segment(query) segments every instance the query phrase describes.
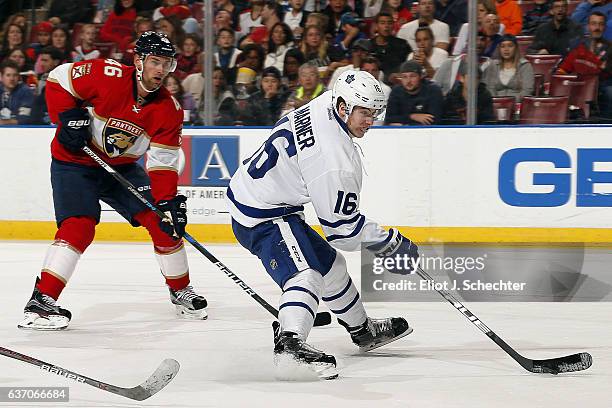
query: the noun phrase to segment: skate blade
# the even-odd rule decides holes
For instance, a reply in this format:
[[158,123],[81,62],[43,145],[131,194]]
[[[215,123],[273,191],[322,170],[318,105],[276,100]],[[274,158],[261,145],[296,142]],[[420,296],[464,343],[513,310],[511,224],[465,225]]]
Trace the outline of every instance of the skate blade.
[[36,313],[26,312],[23,320],[16,326],[20,329],[28,330],[51,331],[63,330],[67,328],[70,320],[67,317],[58,315],[52,315],[45,317],[41,316]]
[[198,310],[191,310],[183,306],[179,305],[175,305],[176,309],[176,313],[179,318],[187,320],[206,320],[208,316],[207,312],[206,312],[205,308]]
[[404,337],[413,332],[412,326],[411,328],[410,326],[406,331],[398,336],[395,337],[383,342],[377,343],[373,345],[365,347],[361,347],[358,349],[362,352],[367,352],[378,348],[395,341]]
[[300,361],[289,355],[285,354],[274,354],[274,361],[275,371],[274,369],[275,378],[282,381],[302,381],[300,382],[323,380],[330,380],[338,378],[340,372],[335,365],[327,363],[307,363]]

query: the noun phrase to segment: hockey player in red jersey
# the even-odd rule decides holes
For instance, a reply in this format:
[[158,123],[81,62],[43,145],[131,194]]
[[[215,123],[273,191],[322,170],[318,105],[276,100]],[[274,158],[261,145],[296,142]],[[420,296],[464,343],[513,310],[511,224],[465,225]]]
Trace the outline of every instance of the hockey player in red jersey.
[[[24,319],[17,327],[42,330],[57,330],[67,328],[72,314],[55,303],[72,274],[80,257],[93,240],[96,226],[100,219],[100,199],[110,205],[134,226],[144,226],[150,234],[158,263],[170,292],[170,297],[179,315],[186,318],[206,319],[206,298],[196,294],[190,284],[187,258],[182,238],[187,223],[185,197],[177,194],[178,162],[183,114],[180,105],[161,84],[165,76],[176,68],[175,48],[165,35],[149,31],[141,35],[135,46],[135,67],[125,66],[111,59],[86,61],[60,65],[49,74],[46,96],[50,118],[58,127],[51,145],[52,160],[51,173],[55,214],[58,230],[45,258],[31,298],[24,309]],[[86,145],[113,166],[145,196],[172,219],[172,223],[163,221],[139,201],[81,150]],[[147,173],[136,161],[147,153]]]

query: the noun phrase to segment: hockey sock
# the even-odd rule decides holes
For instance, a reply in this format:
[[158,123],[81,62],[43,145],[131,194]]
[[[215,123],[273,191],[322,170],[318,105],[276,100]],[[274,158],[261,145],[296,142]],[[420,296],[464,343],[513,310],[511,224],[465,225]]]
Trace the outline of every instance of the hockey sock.
[[162,231],[159,225],[159,217],[151,211],[146,211],[135,215],[134,218],[148,230],[153,242],[156,259],[167,284],[172,290],[177,291],[185,288],[190,282],[188,265],[186,251],[182,240],[175,240]]
[[298,273],[285,282],[279,305],[279,313],[278,318],[281,325],[281,330],[296,333],[298,338],[305,341],[313,326],[323,285],[323,278],[319,272],[311,269],[307,269]]
[[62,222],[55,236],[55,240],[49,248],[43,263],[41,274],[41,278],[37,285],[39,291],[57,300],[59,296],[75,270],[78,261],[81,255],[93,240],[95,232],[95,219],[88,217],[70,217]]
[[367,315],[362,302],[360,296],[347,271],[345,258],[338,252],[330,271],[324,277],[325,287],[322,298],[330,309],[349,331],[362,325],[366,321]]

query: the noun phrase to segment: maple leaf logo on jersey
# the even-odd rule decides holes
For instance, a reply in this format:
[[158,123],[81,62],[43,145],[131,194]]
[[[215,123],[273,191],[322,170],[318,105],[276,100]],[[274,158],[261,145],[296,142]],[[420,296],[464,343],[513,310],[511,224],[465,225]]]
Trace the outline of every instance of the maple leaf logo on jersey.
[[109,157],[117,157],[122,155],[133,146],[139,136],[144,133],[144,129],[130,122],[121,119],[109,118],[102,133],[104,150]]

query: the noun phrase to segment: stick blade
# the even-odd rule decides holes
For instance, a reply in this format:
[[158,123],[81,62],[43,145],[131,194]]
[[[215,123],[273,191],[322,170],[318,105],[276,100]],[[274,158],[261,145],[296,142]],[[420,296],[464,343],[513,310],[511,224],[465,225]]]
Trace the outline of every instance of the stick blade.
[[529,371],[536,373],[543,373],[556,374],[568,372],[572,372],[585,370],[591,367],[593,359],[589,353],[583,352],[558,358],[543,360],[533,360],[533,366]]
[[141,401],[147,399],[161,390],[176,376],[180,368],[180,364],[175,359],[165,359],[150,377],[143,383],[135,387],[126,390],[124,396],[134,400]]

